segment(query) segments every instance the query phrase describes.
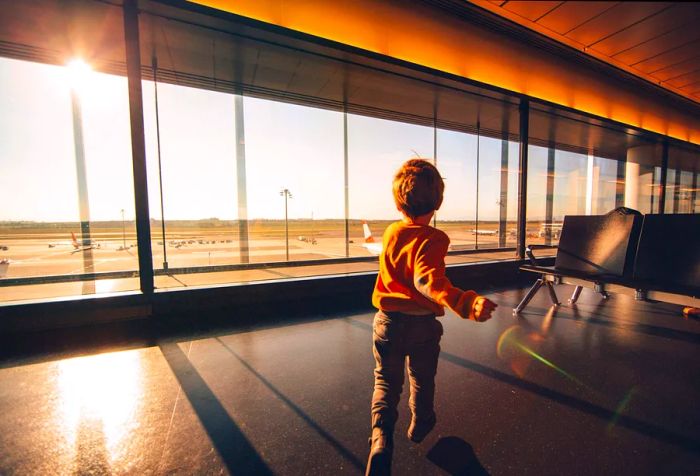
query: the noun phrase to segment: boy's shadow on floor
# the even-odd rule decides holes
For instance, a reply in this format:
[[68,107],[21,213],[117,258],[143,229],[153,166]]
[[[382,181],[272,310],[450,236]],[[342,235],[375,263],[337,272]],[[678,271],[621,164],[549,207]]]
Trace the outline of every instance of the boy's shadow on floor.
[[452,436],[441,438],[429,451],[427,455],[427,459],[451,475],[456,476],[488,476],[489,474],[478,460],[471,445],[457,437]]

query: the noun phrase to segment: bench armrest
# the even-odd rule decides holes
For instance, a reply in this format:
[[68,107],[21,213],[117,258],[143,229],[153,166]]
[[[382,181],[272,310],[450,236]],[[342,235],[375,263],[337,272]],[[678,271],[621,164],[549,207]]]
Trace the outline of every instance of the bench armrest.
[[525,252],[525,254],[527,258],[532,266],[538,266],[538,264],[533,252],[533,246],[531,245],[526,245]]

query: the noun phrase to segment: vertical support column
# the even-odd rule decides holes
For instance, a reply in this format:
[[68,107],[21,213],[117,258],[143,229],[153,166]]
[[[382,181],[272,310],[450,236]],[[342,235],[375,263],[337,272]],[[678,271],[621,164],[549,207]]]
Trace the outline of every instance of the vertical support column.
[[518,259],[525,259],[526,237],[527,174],[528,162],[529,126],[529,104],[528,100],[523,98],[520,102],[519,109],[519,139],[520,143],[519,154],[518,189],[518,234],[517,255]]
[[124,26],[129,100],[132,153],[136,217],[136,224],[141,291],[147,295],[152,294],[154,289],[150,226],[144,127],[143,113],[141,67],[137,0],[124,0]]
[[629,156],[625,165],[625,185],[624,206],[632,209],[639,210],[639,200],[640,164],[630,161]]
[[593,214],[600,214],[608,210],[600,210],[600,199],[602,194],[601,189],[601,169],[600,165],[594,165],[592,171],[592,180],[591,184],[592,192],[592,206]]
[[238,216],[239,238],[239,254],[241,263],[249,263],[249,230],[247,214],[247,187],[246,168],[245,145],[244,109],[243,96],[237,93],[234,97],[235,119],[236,159],[237,183]]
[[594,162],[595,158],[592,154],[588,154],[587,159],[586,189],[585,208],[585,215],[594,215],[594,205],[593,207],[594,199]]
[[508,129],[507,110],[502,125],[501,156],[500,179],[499,212],[499,247],[506,247],[507,224],[508,181],[508,162],[509,152]]
[[661,171],[660,184],[658,189],[659,191],[659,214],[665,214],[666,192],[666,185],[668,166],[668,143],[665,139],[662,144],[662,160]]
[[545,234],[545,245],[551,245],[553,232],[552,228],[553,216],[554,181],[555,165],[555,155],[556,151],[553,147],[551,142],[548,148],[547,168],[546,187],[546,201],[545,222],[545,226],[544,230]]

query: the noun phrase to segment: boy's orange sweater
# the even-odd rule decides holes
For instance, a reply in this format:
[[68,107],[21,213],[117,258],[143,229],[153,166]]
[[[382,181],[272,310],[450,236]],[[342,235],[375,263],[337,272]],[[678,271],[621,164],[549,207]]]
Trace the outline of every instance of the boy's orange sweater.
[[392,224],[387,228],[383,236],[383,248],[380,257],[380,268],[372,298],[373,305],[380,310],[388,312],[401,312],[409,314],[433,314],[443,316],[445,305],[460,316],[467,319],[473,319],[472,308],[477,294],[473,291],[465,291],[453,286],[445,274],[445,265],[444,261],[449,245],[449,238],[445,233],[431,226],[407,223],[400,221]]

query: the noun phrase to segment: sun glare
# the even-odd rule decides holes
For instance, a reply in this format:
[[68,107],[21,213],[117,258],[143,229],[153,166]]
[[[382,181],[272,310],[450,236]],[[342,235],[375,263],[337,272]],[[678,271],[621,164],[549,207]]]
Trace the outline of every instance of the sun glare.
[[71,359],[59,362],[58,366],[59,410],[60,426],[67,444],[75,448],[80,446],[81,429],[88,422],[98,422],[102,435],[91,435],[91,438],[102,440],[108,456],[111,460],[116,459],[128,440],[134,425],[138,425],[138,421],[134,416],[143,392],[140,354],[136,351],[126,351]]
[[79,58],[76,58],[69,61],[67,64],[68,77],[70,82],[71,87],[79,91],[84,89],[90,82],[92,70],[90,66],[83,60]]

